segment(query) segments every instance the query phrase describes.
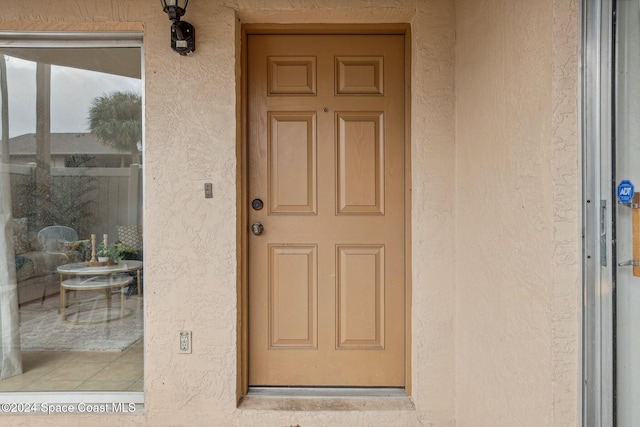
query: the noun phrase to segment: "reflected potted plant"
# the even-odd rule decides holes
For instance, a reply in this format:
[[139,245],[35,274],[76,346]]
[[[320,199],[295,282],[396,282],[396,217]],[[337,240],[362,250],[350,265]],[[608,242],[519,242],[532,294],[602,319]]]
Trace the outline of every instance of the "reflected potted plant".
[[117,265],[119,261],[123,259],[126,252],[126,250],[123,245],[115,244],[104,245],[104,243],[100,243],[97,247],[96,255],[99,263],[106,263],[110,261]]
[[113,263],[117,264],[124,258],[126,251],[126,247],[125,249],[124,245],[118,244],[111,244],[113,245],[109,245],[108,249],[109,257],[113,262]]
[[96,255],[98,259],[98,262],[103,263],[109,262],[108,261],[110,257],[110,249],[108,245],[104,245],[104,243],[101,243],[97,246],[96,251]]

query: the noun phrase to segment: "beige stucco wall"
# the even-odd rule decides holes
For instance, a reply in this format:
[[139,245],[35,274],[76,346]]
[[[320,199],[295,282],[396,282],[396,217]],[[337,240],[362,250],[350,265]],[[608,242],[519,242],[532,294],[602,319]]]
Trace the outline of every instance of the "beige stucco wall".
[[577,121],[577,5],[575,0],[557,1],[461,0],[457,2],[456,83],[456,425],[469,426],[518,425],[525,426],[576,425],[579,405],[578,383],[579,335],[578,309],[579,297],[579,187]]
[[[103,417],[61,416],[47,419],[47,425],[84,426],[119,425],[177,426],[331,426],[513,426],[575,425],[577,406],[577,231],[576,42],[575,1],[542,2],[422,0],[256,0],[192,1],[186,17],[197,29],[197,53],[185,59],[169,49],[169,22],[156,0],[61,0],[24,0],[3,5],[0,28],[52,30],[141,29],[145,38],[145,280],[146,286],[145,415]],[[293,23],[298,22],[358,23],[409,22],[412,27],[411,153],[412,205],[412,391],[416,411],[387,411],[295,412],[236,409],[238,305],[237,290],[236,190],[237,184],[239,25],[243,22]],[[179,355],[175,350],[178,330],[193,330],[193,355]],[[41,417],[11,417],[12,425],[41,426]],[[203,199],[203,182],[214,183],[214,199]]]

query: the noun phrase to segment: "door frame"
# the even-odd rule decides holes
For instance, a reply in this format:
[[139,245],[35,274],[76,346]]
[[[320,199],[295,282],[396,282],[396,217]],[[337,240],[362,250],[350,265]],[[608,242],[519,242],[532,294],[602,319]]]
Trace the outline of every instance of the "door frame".
[[239,144],[237,144],[237,175],[238,179],[237,192],[237,264],[238,268],[237,295],[238,300],[237,335],[237,382],[236,405],[248,392],[249,347],[248,340],[248,248],[249,229],[248,216],[249,197],[248,193],[247,140],[248,121],[247,114],[247,36],[257,34],[319,34],[362,35],[377,34],[404,35],[405,81],[405,139],[405,264],[404,272],[405,296],[405,392],[407,396],[411,395],[411,303],[412,299],[411,284],[411,137],[410,95],[411,81],[411,33],[409,24],[292,24],[243,24],[241,28],[241,42],[239,50],[241,79],[238,94],[240,98],[239,127]]
[[615,385],[615,294],[616,255],[613,244],[615,240],[613,223],[615,215],[615,185],[613,171],[614,147],[612,143],[614,128],[614,74],[615,24],[613,19],[616,0],[583,0],[581,11],[581,60],[582,64],[581,83],[582,199],[583,244],[582,249],[582,292],[583,302],[581,346],[582,350],[582,370],[580,379],[582,399],[582,427],[614,427],[616,415]]

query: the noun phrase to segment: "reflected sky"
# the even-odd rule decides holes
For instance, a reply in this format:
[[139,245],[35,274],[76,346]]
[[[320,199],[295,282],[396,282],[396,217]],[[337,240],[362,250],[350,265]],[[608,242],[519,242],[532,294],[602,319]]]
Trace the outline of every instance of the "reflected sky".
[[[126,91],[141,94],[141,80],[133,78],[92,71],[52,65],[51,70],[51,133],[59,133],[88,132],[88,112],[93,98],[115,91]],[[9,136],[13,137],[28,133],[36,133],[36,62],[6,56],[9,104]]]

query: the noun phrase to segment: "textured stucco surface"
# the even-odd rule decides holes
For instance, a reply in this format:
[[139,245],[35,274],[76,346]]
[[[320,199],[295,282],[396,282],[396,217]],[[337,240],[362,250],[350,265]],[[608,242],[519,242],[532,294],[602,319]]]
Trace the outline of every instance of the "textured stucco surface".
[[461,426],[517,425],[522,426],[576,425],[578,408],[578,303],[579,299],[578,236],[577,51],[576,1],[516,2],[505,0],[457,1],[456,85],[456,423]]
[[[144,30],[145,54],[145,279],[146,283],[145,408],[144,415],[96,417],[62,416],[47,418],[47,425],[84,426],[120,425],[161,426],[455,426],[575,425],[577,406],[577,228],[576,43],[575,0],[526,2],[459,0],[232,0],[191,2],[186,19],[197,27],[198,51],[183,59],[169,49],[169,22],[156,1],[26,0],[3,5],[0,28],[16,30]],[[412,393],[415,411],[315,411],[311,413],[236,409],[237,360],[236,347],[238,326],[236,220],[238,118],[238,31],[240,23],[360,23],[409,22],[412,29],[411,71],[412,287]],[[174,350],[178,330],[193,330],[193,355],[179,355]],[[42,417],[13,416],[11,426],[42,426]],[[214,183],[214,199],[202,198],[203,182]]]

